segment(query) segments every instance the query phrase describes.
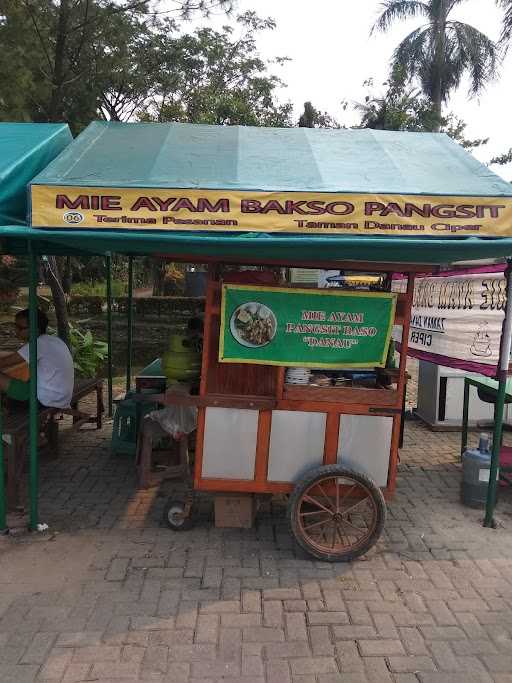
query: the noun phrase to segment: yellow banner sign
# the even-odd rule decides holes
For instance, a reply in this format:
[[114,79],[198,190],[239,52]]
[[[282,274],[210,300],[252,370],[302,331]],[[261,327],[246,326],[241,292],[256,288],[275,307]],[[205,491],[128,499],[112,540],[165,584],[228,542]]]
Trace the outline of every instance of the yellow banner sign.
[[32,185],[31,190],[31,223],[32,227],[67,228],[178,230],[226,232],[283,232],[315,235],[328,234],[387,235],[476,236],[503,237],[512,235],[512,197],[479,198],[475,197],[450,197],[407,195],[356,195],[336,193],[270,192],[177,189],[106,188]]

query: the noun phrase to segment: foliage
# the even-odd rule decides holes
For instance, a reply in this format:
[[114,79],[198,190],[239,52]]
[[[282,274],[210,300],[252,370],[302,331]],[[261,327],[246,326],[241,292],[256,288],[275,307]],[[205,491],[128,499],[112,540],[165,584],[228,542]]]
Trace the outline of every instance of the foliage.
[[[231,9],[231,0],[202,0],[170,3],[181,12],[170,17],[169,2],[117,2],[113,0],[0,0],[0,93],[0,119],[44,121],[67,121],[74,132],[78,132],[95,118],[124,121],[139,117],[143,120],[252,125],[290,125],[291,104],[278,105],[274,99],[274,90],[283,84],[278,78],[267,73],[268,64],[257,54],[255,41],[258,33],[275,27],[273,20],[260,18],[252,11],[238,17],[239,36],[231,26],[218,31],[207,28],[198,30],[193,34],[179,35],[179,17],[194,12],[206,13],[214,6]],[[18,87],[9,87],[15,81]]]
[[264,61],[256,50],[256,38],[261,32],[275,29],[275,22],[271,19],[258,17],[253,11],[237,16],[237,29],[226,25],[220,32],[209,28],[202,28],[193,33],[170,39],[168,30],[155,33],[147,48],[148,62],[147,68],[153,81],[153,91],[139,111],[139,119],[147,121],[170,121],[224,125],[291,126],[291,103],[279,104],[275,101],[274,91],[283,84],[279,78],[268,73],[268,67],[274,63],[281,64],[285,58],[277,58],[271,63]]
[[384,0],[382,4],[383,10],[372,30],[386,31],[397,21],[420,16],[426,21],[420,27],[412,31],[395,49],[392,59],[392,71],[398,68],[402,69],[408,80],[419,82],[423,94],[432,102],[433,110],[437,117],[434,129],[439,130],[442,106],[453,90],[457,89],[464,74],[468,74],[470,81],[470,95],[477,95],[487,83],[495,77],[499,58],[498,47],[491,39],[471,25],[450,19],[451,11],[464,0]]
[[374,88],[373,79],[369,79],[363,84],[369,91],[363,103],[356,103],[355,108],[361,115],[361,121],[358,127],[386,130],[411,131],[428,131],[433,129],[438,122],[431,103],[419,90],[409,86],[404,75],[403,69],[396,67],[388,81],[384,82],[385,92],[381,95],[377,95],[373,92]]
[[441,119],[441,132],[444,132],[457,142],[464,148],[469,150],[486,145],[489,141],[489,138],[483,138],[469,139],[465,137],[465,131],[467,124],[459,117],[453,113],[449,113]]
[[512,149],[511,147],[508,151],[491,159],[488,164],[492,164],[505,165],[512,162]]
[[[72,285],[71,294],[77,296],[95,296],[106,297],[106,281],[98,281],[96,282],[83,282]],[[112,280],[112,297],[120,297],[126,295],[127,291],[127,284],[117,280]]]
[[504,46],[506,50],[510,41],[512,37],[512,0],[496,0],[497,4],[504,10],[504,14],[501,34],[500,41]]
[[81,377],[86,378],[94,377],[105,360],[108,352],[108,347],[106,343],[95,338],[89,329],[84,333],[71,324],[69,329],[70,333],[71,348],[76,374]]
[[373,92],[374,84],[373,79],[369,79],[363,84],[370,89],[363,103],[355,103],[355,109],[361,114],[361,120],[358,127],[365,128],[418,132],[427,132],[432,130],[435,124],[439,124],[440,131],[445,133],[465,148],[470,150],[487,144],[489,138],[479,139],[469,139],[464,136],[467,125],[460,117],[451,112],[445,116],[438,119],[431,102],[417,89],[411,88],[401,76],[401,71],[397,69],[393,77],[383,84],[386,89],[383,95],[377,95]]
[[4,255],[0,257],[0,294],[6,294],[17,293],[21,287],[27,283],[28,279],[26,264],[23,259],[16,258],[9,255]]
[[314,108],[314,107],[310,101],[304,103],[304,110],[299,119],[298,125],[299,127],[320,128],[333,128],[338,129],[342,127],[333,117],[326,112],[322,112]]
[[33,121],[68,121],[75,132],[97,117],[120,119],[133,113],[147,95],[151,74],[147,67],[146,48],[155,32],[177,31],[180,18],[189,18],[193,12],[207,13],[213,6],[231,10],[231,0],[185,0],[163,3],[158,0],[0,0],[0,118]]

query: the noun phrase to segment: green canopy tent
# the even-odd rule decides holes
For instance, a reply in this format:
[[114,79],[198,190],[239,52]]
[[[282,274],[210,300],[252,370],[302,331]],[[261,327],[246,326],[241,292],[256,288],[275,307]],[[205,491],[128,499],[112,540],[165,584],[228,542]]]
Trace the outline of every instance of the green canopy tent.
[[[69,127],[65,124],[0,123],[0,235],[8,228],[4,226],[16,226],[26,230],[27,204],[27,185],[31,179],[41,171],[71,142],[72,138]],[[3,494],[4,475],[3,470],[4,463],[3,442],[0,423],[0,479],[2,490],[0,497],[0,529],[5,529],[5,498]],[[31,376],[35,376],[35,361],[31,361]],[[20,253],[26,253],[28,249],[26,242]],[[3,244],[2,253],[10,253]],[[36,353],[31,353],[31,359],[35,357]],[[34,455],[37,459],[37,450]]]
[[[412,133],[364,130],[283,129],[174,124],[94,122],[30,184],[32,212],[28,225],[45,229],[3,228],[3,248],[13,252],[26,250],[29,242],[37,242],[39,250],[54,253],[81,250],[93,253],[115,251],[129,254],[166,253],[201,260],[205,258],[380,261],[436,265],[465,260],[504,257],[512,253],[512,188],[444,134]],[[379,203],[387,208],[368,208],[361,222],[342,205],[339,211],[320,213],[301,205],[294,216],[283,204],[305,196],[320,203],[323,197],[342,203]],[[431,203],[461,207],[481,204],[485,220],[464,218],[472,210],[461,208],[459,219],[423,216]],[[259,213],[232,211],[236,201],[248,196],[282,203]],[[122,196],[115,208],[95,210],[84,196]],[[184,198],[181,209],[158,210],[155,195],[161,204],[171,197]],[[221,199],[231,200],[228,212],[224,204],[215,211],[198,210],[198,195],[203,196],[203,208]],[[150,209],[131,210],[132,197],[147,196]],[[404,217],[393,203],[409,200],[411,216]],[[63,214],[80,213],[77,224],[66,222]],[[503,206],[497,219],[491,218],[489,205]],[[362,226],[367,218],[382,225],[373,229]],[[126,218],[125,222],[98,221],[94,214],[111,219]],[[482,228],[462,230],[461,225],[483,223]],[[59,195],[64,195],[62,209],[55,208]],[[451,209],[437,209],[437,214],[448,216]],[[298,226],[305,222],[316,223],[312,228]],[[360,222],[359,227],[335,227]],[[162,216],[179,222],[162,223]],[[213,224],[223,220],[237,225]]]
[[9,225],[25,225],[27,214],[27,184],[57,156],[72,139],[68,126],[64,124],[0,123],[0,226]]
[[[429,267],[463,261],[504,257],[512,255],[512,186],[499,178],[445,135],[364,130],[278,129],[173,124],[130,124],[94,122],[30,183],[30,213],[28,226],[7,225],[0,230],[4,253],[67,254],[80,252],[164,255],[195,262],[224,261],[334,267],[340,262],[385,263],[398,272],[405,263]],[[37,522],[37,503],[32,501],[31,527]],[[505,334],[502,350],[511,342]]]

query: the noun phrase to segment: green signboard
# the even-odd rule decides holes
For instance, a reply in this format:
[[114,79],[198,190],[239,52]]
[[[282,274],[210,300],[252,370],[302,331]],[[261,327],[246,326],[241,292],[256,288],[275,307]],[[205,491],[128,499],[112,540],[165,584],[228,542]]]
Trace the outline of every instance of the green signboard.
[[348,368],[383,367],[386,361],[396,305],[396,294],[383,293],[263,287],[243,285],[223,285],[219,358],[220,362],[294,366],[339,369]]

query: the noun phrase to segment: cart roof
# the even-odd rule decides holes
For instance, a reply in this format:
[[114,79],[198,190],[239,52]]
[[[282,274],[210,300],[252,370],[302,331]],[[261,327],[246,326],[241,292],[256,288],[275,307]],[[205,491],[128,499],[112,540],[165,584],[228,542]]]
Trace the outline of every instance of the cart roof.
[[275,128],[181,124],[94,122],[62,153],[31,182],[40,185],[71,185],[87,187],[185,188],[307,192],[341,192],[345,193],[512,197],[512,186],[483,165],[445,134],[396,132],[365,129],[343,129]]
[[[3,227],[3,249],[22,253],[31,240],[39,253],[87,253],[164,254],[192,261],[237,259],[250,262],[271,261],[290,264],[343,261],[425,264],[446,264],[460,261],[512,256],[512,187],[443,134],[415,133],[367,130],[283,129],[175,124],[94,122],[31,182],[31,227]],[[151,226],[151,220],[158,212],[154,207],[131,215],[148,217],[149,225],[122,223],[139,194],[149,198],[190,197],[190,202],[204,196],[211,205],[221,196],[239,208],[234,226],[210,225],[213,221],[184,227],[180,224]],[[323,230],[294,230],[300,217],[273,210],[258,216],[240,211],[242,197],[257,197],[262,204],[270,198],[281,203],[312,199],[322,205],[331,200],[353,202],[363,217],[357,230]],[[442,224],[456,223],[455,229],[402,230],[397,216],[377,220],[396,223],[391,232],[363,230],[366,201],[378,203],[419,212],[459,207],[474,218],[432,218]],[[82,204],[107,194],[120,204],[108,217],[120,216],[119,224],[93,222],[99,206]],[[78,225],[64,217],[69,205],[78,211]],[[459,223],[482,223],[482,232],[462,229]],[[66,206],[57,207],[57,196],[65,197]],[[181,211],[166,214],[180,217],[192,214]],[[423,219],[415,214],[409,221],[421,223]],[[333,216],[321,220],[351,220]],[[227,215],[217,209],[214,219]]]
[[64,124],[0,123],[0,225],[12,223],[21,224],[25,222],[27,211],[27,183],[61,152],[72,139],[68,126]]

